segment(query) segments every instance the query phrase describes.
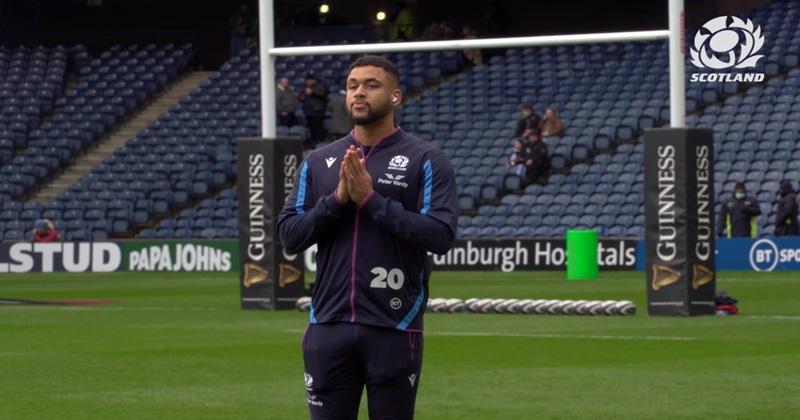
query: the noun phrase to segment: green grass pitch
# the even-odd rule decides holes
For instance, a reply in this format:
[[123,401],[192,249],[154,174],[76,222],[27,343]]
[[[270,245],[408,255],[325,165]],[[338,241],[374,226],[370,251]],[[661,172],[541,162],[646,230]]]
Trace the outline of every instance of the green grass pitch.
[[[646,316],[644,279],[642,273],[605,273],[595,282],[566,282],[563,273],[486,273],[436,272],[431,279],[431,297],[487,297],[599,299],[632,299],[640,311],[633,317],[430,314],[426,315],[425,359],[417,408],[417,419],[549,419],[800,418],[800,277],[795,273],[721,273],[717,288],[739,298],[742,315],[734,317],[668,318]],[[0,305],[0,418],[17,419],[302,419],[307,417],[299,341],[308,315],[296,311],[274,312],[240,311],[236,274],[115,274],[3,275],[0,279],[0,297],[24,299],[94,299],[119,301],[114,305],[82,307]]]

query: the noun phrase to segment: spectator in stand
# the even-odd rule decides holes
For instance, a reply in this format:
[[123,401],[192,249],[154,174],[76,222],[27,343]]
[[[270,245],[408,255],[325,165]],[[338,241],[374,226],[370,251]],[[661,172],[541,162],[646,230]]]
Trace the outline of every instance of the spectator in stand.
[[296,121],[295,113],[297,108],[297,96],[291,89],[290,83],[288,77],[281,77],[278,82],[276,93],[278,121],[279,125],[290,126],[294,125]]
[[536,132],[538,135],[540,117],[534,112],[532,105],[524,101],[520,107],[521,117],[519,121],[513,137],[520,137],[527,138],[528,132]]
[[756,238],[758,231],[757,216],[762,213],[756,200],[748,196],[746,190],[744,183],[738,182],[734,188],[734,197],[730,199],[722,205],[717,226],[719,236],[725,236],[729,238],[736,237],[749,237]]
[[542,118],[539,122],[538,127],[540,131],[540,135],[543,137],[560,137],[563,135],[564,129],[562,121],[553,107],[547,107],[544,112]]
[[800,234],[800,229],[798,229],[798,206],[796,194],[790,180],[783,180],[778,193],[779,198],[777,212],[775,219],[775,236],[791,236]]
[[60,234],[51,221],[47,219],[37,219],[34,223],[34,227],[31,242],[57,242],[61,240]]
[[393,22],[389,29],[389,41],[398,41],[403,40],[405,41],[412,40],[414,36],[414,16],[405,4],[402,4],[394,17]]
[[482,14],[484,20],[483,25],[485,33],[492,37],[500,36],[508,33],[510,25],[509,24],[510,18],[509,13],[504,5],[499,1],[495,0],[491,0],[487,2],[483,2],[484,7],[488,7],[478,14]]
[[456,29],[452,23],[444,21],[440,25],[440,39],[445,40],[451,40],[456,38]]
[[318,80],[313,73],[307,73],[305,80],[305,86],[304,91],[300,94],[300,98],[303,102],[303,111],[305,115],[307,126],[310,132],[310,138],[307,142],[306,147],[313,148],[317,142],[325,139],[324,117],[327,109],[327,89],[323,82]]
[[430,24],[424,28],[420,36],[420,41],[430,41],[437,40],[441,39],[441,24],[442,20],[439,18],[434,18]]
[[[482,55],[481,50],[477,49],[468,49],[463,51],[465,59],[474,65],[478,65],[482,64]],[[477,31],[468,25],[464,25],[462,29],[462,35],[464,39],[477,39]]]
[[346,90],[341,90],[329,97],[328,108],[328,113],[331,117],[329,129],[330,133],[329,137],[336,139],[342,138],[350,132],[352,128],[352,126],[346,106]]
[[542,176],[546,175],[550,168],[550,162],[547,145],[541,139],[537,132],[531,130],[527,130],[526,138],[527,142],[526,146],[527,160],[525,165],[526,167],[527,183],[533,183],[538,182]]
[[508,159],[508,165],[511,172],[519,176],[523,181],[523,182],[527,180],[526,175],[527,170],[526,163],[529,159],[526,148],[521,139],[516,138],[512,140],[512,152]]
[[237,55],[247,44],[248,39],[254,31],[254,22],[247,4],[242,4],[239,9],[228,21],[228,27],[230,35],[230,55],[233,56]]
[[253,8],[248,8],[246,15],[245,13],[247,25],[245,35],[245,47],[249,47],[257,45],[259,36],[259,26],[258,15]]

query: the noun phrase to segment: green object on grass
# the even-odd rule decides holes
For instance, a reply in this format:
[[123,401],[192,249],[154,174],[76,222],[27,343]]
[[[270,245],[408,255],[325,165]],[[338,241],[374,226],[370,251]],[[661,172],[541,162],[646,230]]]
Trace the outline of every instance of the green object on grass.
[[568,230],[566,234],[567,262],[567,280],[593,280],[597,278],[598,274],[598,259],[597,255],[598,241],[598,233],[594,230]]

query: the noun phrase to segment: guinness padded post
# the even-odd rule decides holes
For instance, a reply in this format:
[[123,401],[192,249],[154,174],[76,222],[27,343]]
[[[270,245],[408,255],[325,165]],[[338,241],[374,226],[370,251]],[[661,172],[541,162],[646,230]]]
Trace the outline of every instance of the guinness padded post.
[[277,238],[277,217],[286,199],[293,189],[302,159],[302,142],[295,139],[239,139],[237,161],[239,224],[241,309],[293,309],[295,301],[304,294],[304,275],[303,259],[301,255],[289,255],[284,252]]
[[712,131],[708,129],[669,128],[645,130],[645,233],[648,310],[651,315],[692,315],[715,314],[715,250],[713,156],[713,144]]

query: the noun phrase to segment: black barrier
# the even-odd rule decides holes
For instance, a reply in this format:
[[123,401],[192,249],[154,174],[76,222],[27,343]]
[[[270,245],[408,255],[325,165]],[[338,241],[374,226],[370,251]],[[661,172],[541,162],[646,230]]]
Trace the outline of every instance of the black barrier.
[[715,276],[714,245],[713,137],[710,129],[652,129],[645,132],[645,234],[648,307],[650,315],[701,315],[714,313]]
[[303,259],[296,255],[286,255],[277,238],[277,217],[286,199],[294,186],[302,159],[302,142],[292,139],[239,139],[237,162],[239,211],[240,273],[241,307],[245,309],[293,309],[296,299],[304,294],[304,276]]

